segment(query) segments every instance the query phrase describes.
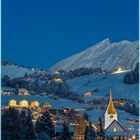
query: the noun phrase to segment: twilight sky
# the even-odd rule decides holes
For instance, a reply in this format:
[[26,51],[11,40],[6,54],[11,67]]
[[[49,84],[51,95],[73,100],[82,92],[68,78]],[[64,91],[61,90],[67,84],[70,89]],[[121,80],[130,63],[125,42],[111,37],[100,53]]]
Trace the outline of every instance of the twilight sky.
[[131,41],[138,40],[138,0],[2,0],[2,60],[6,60],[27,66],[31,67],[40,68],[48,68],[57,62],[92,45],[106,38],[110,38],[110,42],[117,42],[123,40],[129,40]]

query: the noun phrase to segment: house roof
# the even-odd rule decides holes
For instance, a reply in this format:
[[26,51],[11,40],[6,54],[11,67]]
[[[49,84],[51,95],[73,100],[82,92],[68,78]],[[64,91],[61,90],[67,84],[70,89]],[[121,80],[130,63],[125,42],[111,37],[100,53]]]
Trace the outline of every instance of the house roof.
[[[115,120],[105,129],[105,133],[106,135],[115,136],[127,135],[127,131],[124,129],[118,121]],[[114,131],[114,128],[116,128],[116,131]]]
[[5,87],[1,87],[1,90],[4,90],[15,91],[15,88],[9,87],[3,86]]

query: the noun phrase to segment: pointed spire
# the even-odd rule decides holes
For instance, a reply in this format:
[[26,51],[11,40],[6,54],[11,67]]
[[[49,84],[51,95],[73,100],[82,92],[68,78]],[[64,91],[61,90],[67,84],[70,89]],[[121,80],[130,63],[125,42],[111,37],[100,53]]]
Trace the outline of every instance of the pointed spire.
[[107,113],[110,114],[117,114],[117,113],[114,107],[112,96],[111,91],[110,92],[110,96],[108,105],[107,109]]

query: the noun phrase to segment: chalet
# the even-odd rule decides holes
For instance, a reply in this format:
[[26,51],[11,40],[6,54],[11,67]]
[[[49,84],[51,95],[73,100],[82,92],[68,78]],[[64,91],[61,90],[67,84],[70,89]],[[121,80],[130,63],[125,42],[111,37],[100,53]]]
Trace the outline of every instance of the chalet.
[[38,101],[32,101],[31,103],[31,107],[39,107],[39,105],[40,105]]
[[72,140],[84,140],[85,131],[86,123],[85,118],[82,116],[78,114],[76,116],[75,114],[74,121],[75,125],[74,126],[74,130]]
[[62,79],[58,77],[54,77],[53,79],[55,82],[62,83],[64,81]]
[[13,107],[17,106],[16,102],[17,101],[13,99],[9,101],[8,104],[9,107]]
[[92,93],[91,92],[88,92],[84,93],[84,96],[92,96]]
[[8,95],[16,93],[15,92],[15,88],[7,87],[2,87],[1,89],[1,93],[4,94],[8,94]]
[[28,101],[26,100],[23,100],[19,101],[19,107],[26,107],[27,109],[28,105]]
[[19,95],[29,95],[29,94],[28,90],[23,88],[19,88],[18,93],[19,91]]

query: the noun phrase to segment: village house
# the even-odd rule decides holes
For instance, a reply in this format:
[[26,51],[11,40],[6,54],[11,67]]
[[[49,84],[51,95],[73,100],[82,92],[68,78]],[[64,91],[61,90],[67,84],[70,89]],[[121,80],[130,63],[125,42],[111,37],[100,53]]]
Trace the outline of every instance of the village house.
[[20,101],[19,102],[19,107],[23,107],[28,108],[28,101],[26,100],[22,100]]
[[83,96],[93,96],[91,92],[87,92],[83,94],[85,95]]
[[39,107],[40,105],[38,101],[32,101],[31,103],[31,107]]
[[16,107],[17,106],[16,102],[17,101],[13,99],[9,101],[8,104],[9,107]]
[[15,88],[7,87],[1,87],[1,94],[8,94],[8,95],[16,93],[15,92]]
[[18,94],[21,95],[29,95],[29,91],[27,89],[23,88],[19,88],[18,90]]

